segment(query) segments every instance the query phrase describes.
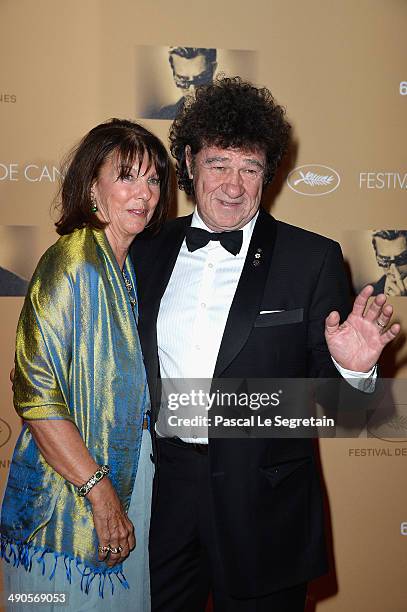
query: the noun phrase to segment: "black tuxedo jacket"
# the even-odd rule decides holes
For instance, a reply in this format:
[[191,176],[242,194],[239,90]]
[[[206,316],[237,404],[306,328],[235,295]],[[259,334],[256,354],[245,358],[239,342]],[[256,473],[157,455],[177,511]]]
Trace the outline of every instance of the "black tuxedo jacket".
[[[325,572],[327,568],[324,537],[321,488],[312,439],[209,439],[209,467],[218,540],[231,595],[237,597],[256,597],[309,580]],[[349,313],[348,288],[340,246],[332,240],[278,221],[260,209],[243,269],[229,313],[217,360],[214,376],[218,378],[337,377],[338,373],[330,357],[324,338],[324,320],[331,310],[339,310],[342,319]],[[134,241],[131,253],[136,272],[140,305],[139,330],[151,394],[154,401],[159,374],[156,323],[159,307],[192,216],[169,221],[155,239],[141,236]],[[259,315],[261,310],[280,310],[284,312]]]

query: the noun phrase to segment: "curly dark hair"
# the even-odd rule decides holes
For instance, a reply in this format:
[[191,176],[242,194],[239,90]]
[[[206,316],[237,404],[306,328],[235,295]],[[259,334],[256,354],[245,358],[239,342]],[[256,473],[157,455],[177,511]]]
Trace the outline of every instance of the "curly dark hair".
[[285,117],[285,109],[277,104],[268,88],[257,88],[249,82],[245,82],[239,77],[218,77],[214,82],[197,88],[195,96],[187,96],[171,127],[169,136],[171,153],[176,160],[176,170],[179,188],[184,190],[190,196],[193,192],[193,184],[188,175],[185,157],[185,146],[190,145],[192,155],[196,155],[204,146],[217,146],[223,148],[230,148],[262,151],[266,158],[266,169],[264,177],[264,184],[270,183],[284,154],[288,144],[291,127]]
[[145,153],[154,165],[160,180],[160,198],[148,227],[158,231],[166,219],[169,206],[171,189],[170,180],[170,158],[162,142],[153,134],[141,125],[128,120],[114,118],[93,128],[71,152],[65,160],[59,197],[55,204],[60,213],[59,218],[55,224],[57,233],[61,235],[69,234],[76,229],[86,226],[101,230],[107,225],[92,212],[91,188],[102,166],[110,156],[116,154],[118,163],[118,179],[124,177],[137,159],[142,159]]

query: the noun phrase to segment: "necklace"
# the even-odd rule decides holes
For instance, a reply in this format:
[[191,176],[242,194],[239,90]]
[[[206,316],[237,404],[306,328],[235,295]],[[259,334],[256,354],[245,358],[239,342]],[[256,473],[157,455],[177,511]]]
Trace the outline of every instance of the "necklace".
[[133,293],[133,288],[132,284],[130,280],[123,269],[122,271],[122,275],[125,283],[126,288],[128,292],[131,306],[133,311],[133,313],[136,305],[136,300]]

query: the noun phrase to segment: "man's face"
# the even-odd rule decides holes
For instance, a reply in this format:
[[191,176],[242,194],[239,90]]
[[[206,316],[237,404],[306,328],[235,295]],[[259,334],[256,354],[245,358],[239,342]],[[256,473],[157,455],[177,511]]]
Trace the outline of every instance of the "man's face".
[[391,266],[395,265],[402,278],[407,277],[407,242],[404,236],[400,236],[392,240],[388,240],[380,237],[375,237],[376,251],[376,258],[379,266],[384,268],[386,275],[389,271]]
[[186,93],[190,88],[194,88],[199,85],[205,84],[213,80],[213,70],[212,65],[208,65],[205,55],[199,55],[193,58],[187,58],[174,54],[172,56],[174,81],[177,87],[181,89]]
[[265,168],[265,155],[259,151],[245,151],[238,149],[224,149],[214,146],[202,148],[193,160],[189,147],[186,148],[186,156],[189,175],[193,180],[196,202],[199,215],[207,226],[213,231],[225,231],[239,229],[248,223],[256,213],[260,205]]

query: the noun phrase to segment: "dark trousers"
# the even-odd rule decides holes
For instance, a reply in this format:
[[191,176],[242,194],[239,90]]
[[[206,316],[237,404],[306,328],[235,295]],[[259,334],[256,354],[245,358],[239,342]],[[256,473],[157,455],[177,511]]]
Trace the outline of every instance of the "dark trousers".
[[304,612],[307,584],[302,584],[261,598],[244,600],[231,598],[227,592],[223,574],[223,568],[217,544],[209,485],[208,457],[203,448],[174,439],[158,439],[160,461],[158,475],[158,494],[151,521],[150,536],[150,559],[152,612],[204,612],[209,594],[211,590],[215,612]]

